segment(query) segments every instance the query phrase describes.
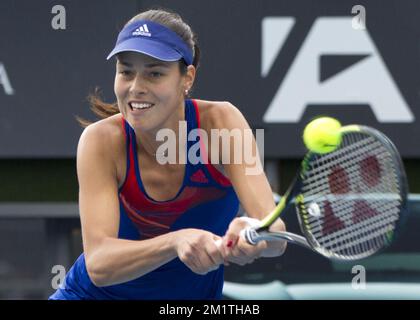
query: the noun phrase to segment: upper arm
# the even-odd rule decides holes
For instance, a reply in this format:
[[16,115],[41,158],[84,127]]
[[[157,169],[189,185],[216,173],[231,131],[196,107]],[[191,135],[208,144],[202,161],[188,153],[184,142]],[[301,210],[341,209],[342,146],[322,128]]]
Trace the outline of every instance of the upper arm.
[[118,185],[115,166],[115,163],[110,155],[109,147],[106,147],[105,142],[107,139],[105,129],[93,124],[86,128],[79,141],[77,153],[77,172],[79,184],[79,206],[81,221],[84,251],[87,257],[90,255],[105,237],[117,237],[119,225],[119,212]]
[[[263,169],[260,159],[256,141],[248,123],[240,111],[230,103],[225,102],[213,107],[212,111],[209,115],[211,122],[210,127],[218,129],[228,129],[224,132],[232,132],[236,131],[241,134],[241,139],[235,140],[233,137],[229,145],[223,142],[223,139],[219,139],[219,159],[222,159],[222,152],[230,152],[230,163],[224,163],[223,167],[232,184],[238,196],[242,206],[250,217],[261,219],[270,213],[275,207],[271,188]],[[238,159],[235,162],[235,151]],[[238,156],[239,151],[242,155]],[[214,145],[210,142],[210,146]]]

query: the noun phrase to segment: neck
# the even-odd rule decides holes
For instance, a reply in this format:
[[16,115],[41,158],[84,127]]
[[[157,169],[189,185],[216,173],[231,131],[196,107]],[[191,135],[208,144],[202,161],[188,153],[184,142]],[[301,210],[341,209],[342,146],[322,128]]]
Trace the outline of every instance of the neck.
[[167,156],[167,149],[165,149],[165,152],[159,152],[158,149],[166,141],[157,141],[157,136],[159,131],[163,129],[167,129],[174,133],[175,137],[177,156],[179,152],[180,148],[184,148],[184,145],[179,146],[180,136],[179,128],[180,126],[180,121],[185,121],[185,114],[184,103],[182,107],[178,108],[176,112],[163,124],[158,128],[151,130],[146,131],[136,130],[137,144],[140,151],[145,154],[151,157],[155,158],[159,156]]

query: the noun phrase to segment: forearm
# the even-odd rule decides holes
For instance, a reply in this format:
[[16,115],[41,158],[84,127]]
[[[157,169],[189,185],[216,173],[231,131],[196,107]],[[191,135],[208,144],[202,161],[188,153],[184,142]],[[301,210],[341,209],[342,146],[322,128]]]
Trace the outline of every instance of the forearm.
[[88,273],[95,285],[100,286],[107,286],[129,281],[148,273],[177,257],[177,253],[174,247],[172,239],[174,233],[169,233],[152,239],[137,241],[112,238],[105,238],[97,248],[88,255],[86,262]]

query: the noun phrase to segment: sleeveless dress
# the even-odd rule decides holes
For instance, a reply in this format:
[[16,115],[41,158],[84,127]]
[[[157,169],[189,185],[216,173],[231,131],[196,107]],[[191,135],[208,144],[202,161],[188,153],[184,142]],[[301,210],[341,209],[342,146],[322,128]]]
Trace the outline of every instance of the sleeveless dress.
[[[143,185],[140,174],[141,168],[138,163],[136,137],[133,129],[123,117],[122,124],[126,135],[127,169],[125,181],[119,190],[120,220],[118,237],[122,239],[135,240],[149,239],[159,235],[185,228],[195,228],[209,231],[220,236],[224,235],[232,219],[236,216],[239,205],[238,198],[229,180],[212,165],[203,161],[191,161],[190,157],[186,157],[185,173],[182,185],[174,198],[166,201],[156,201],[147,194]],[[136,279],[120,284],[102,287],[95,286],[90,279],[86,269],[85,257],[82,253],[67,274],[64,283],[50,298],[51,300],[60,299],[122,299],[126,300],[135,299],[170,300],[191,299],[220,299],[222,294],[224,268],[222,264],[217,270],[199,276],[193,272],[177,258]],[[200,119],[196,100],[185,100],[185,116],[188,134],[194,129],[200,128]],[[196,151],[202,160],[207,156],[199,137],[187,142],[187,151]]]

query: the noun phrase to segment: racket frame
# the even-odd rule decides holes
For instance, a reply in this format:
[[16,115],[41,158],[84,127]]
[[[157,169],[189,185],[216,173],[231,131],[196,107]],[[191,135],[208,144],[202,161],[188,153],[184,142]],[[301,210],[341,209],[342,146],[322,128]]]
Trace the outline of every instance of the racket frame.
[[[401,198],[400,209],[400,217],[394,230],[390,233],[388,244],[374,252],[352,257],[337,254],[331,255],[329,251],[320,246],[313,236],[307,229],[302,220],[307,212],[303,202],[304,198],[301,192],[303,184],[302,180],[305,174],[309,162],[316,154],[309,151],[302,160],[300,170],[274,210],[261,221],[261,226],[257,228],[248,228],[244,231],[244,235],[247,242],[254,245],[258,242],[264,240],[284,240],[315,251],[328,258],[334,260],[359,260],[366,257],[384,250],[397,237],[402,226],[405,222],[408,214],[407,207],[408,183],[402,160],[397,149],[390,139],[379,131],[373,128],[361,125],[349,125],[341,128],[341,133],[354,132],[358,132],[373,136],[389,149],[394,162],[397,166]],[[303,236],[288,232],[270,232],[268,227],[293,203],[295,203],[296,213]]]

